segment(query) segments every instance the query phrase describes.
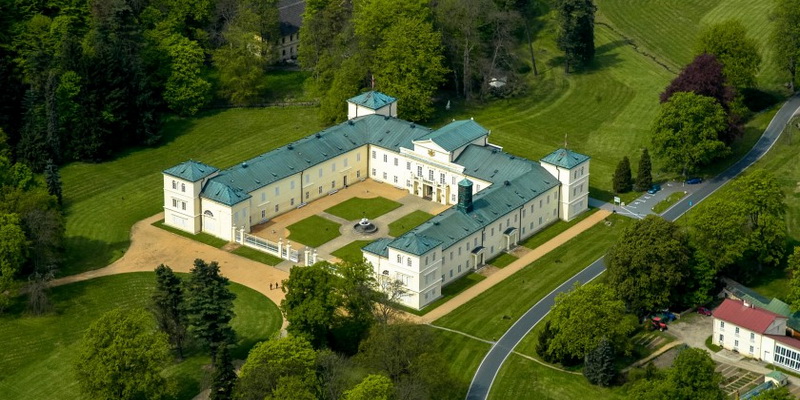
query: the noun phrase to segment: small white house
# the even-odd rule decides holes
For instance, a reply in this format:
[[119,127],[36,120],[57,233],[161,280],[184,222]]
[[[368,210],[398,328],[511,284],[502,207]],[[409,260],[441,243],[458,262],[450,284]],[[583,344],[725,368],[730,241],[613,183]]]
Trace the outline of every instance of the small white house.
[[722,304],[713,311],[713,341],[717,344],[726,349],[734,351],[746,356],[757,359],[795,371],[800,371],[800,340],[787,335],[787,317],[759,308],[745,301],[729,299],[724,300]]

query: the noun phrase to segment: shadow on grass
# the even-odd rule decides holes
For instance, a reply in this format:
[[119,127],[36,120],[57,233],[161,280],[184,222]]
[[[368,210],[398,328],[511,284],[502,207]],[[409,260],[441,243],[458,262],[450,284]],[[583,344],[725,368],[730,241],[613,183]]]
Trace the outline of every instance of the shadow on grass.
[[57,277],[72,275],[88,271],[102,268],[112,263],[123,256],[131,243],[128,241],[124,241],[109,243],[80,236],[76,237],[66,237],[64,243],[66,250],[64,264],[57,272]]

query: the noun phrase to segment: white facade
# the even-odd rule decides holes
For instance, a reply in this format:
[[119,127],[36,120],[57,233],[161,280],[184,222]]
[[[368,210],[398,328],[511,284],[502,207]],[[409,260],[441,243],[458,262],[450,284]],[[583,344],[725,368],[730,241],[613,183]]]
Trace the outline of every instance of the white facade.
[[561,206],[560,209],[560,218],[566,221],[569,221],[588,208],[589,180],[589,162],[588,160],[570,169],[543,162],[542,166],[562,183],[560,197]]
[[193,234],[200,232],[203,226],[201,216],[201,204],[200,193],[205,182],[216,174],[216,172],[207,178],[194,182],[165,174],[163,176],[164,210],[166,224]]

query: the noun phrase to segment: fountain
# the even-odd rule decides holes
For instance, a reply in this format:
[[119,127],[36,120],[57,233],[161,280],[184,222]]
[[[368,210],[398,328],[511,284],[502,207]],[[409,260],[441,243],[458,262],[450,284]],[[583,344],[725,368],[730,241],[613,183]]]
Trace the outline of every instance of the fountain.
[[372,234],[378,231],[377,227],[365,217],[358,222],[354,226],[355,232],[361,234],[365,235]]

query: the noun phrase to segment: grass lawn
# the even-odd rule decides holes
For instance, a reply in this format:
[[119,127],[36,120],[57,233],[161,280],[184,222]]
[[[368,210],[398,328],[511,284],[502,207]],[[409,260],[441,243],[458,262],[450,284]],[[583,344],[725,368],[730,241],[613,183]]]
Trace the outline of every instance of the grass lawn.
[[291,232],[287,239],[293,241],[303,244],[310,247],[317,247],[339,236],[340,236],[339,229],[340,225],[337,223],[320,216],[314,215],[286,227]]
[[249,259],[266,264],[266,265],[275,266],[282,261],[280,258],[271,255],[245,246],[241,246],[230,252],[236,254]]
[[713,343],[712,338],[712,336],[709,336],[705,341],[705,346],[710,350],[715,353],[721,351],[722,347]]
[[203,232],[197,234],[193,234],[165,225],[163,218],[162,220],[154,222],[152,225],[167,231],[193,240],[202,243],[209,245],[216,248],[221,248],[229,242],[224,240]]
[[539,399],[568,400],[586,398],[601,400],[624,399],[625,393],[621,387],[603,388],[589,384],[584,376],[561,371],[550,368],[516,354],[512,353],[506,360],[496,377],[488,398],[494,400]]
[[193,118],[170,117],[164,126],[161,144],[157,147],[130,150],[111,161],[98,164],[72,162],[60,170],[63,184],[66,219],[66,264],[60,273],[68,275],[103,267],[122,256],[129,245],[130,229],[135,222],[162,211],[163,199],[161,171],[189,159],[199,160],[219,168],[226,168],[318,130],[316,108],[288,107],[259,109],[234,109],[201,113]]
[[363,258],[363,254],[361,248],[372,242],[372,240],[358,240],[351,243],[331,253],[333,255],[344,261],[356,262],[360,262]]
[[530,249],[534,249],[562,233],[599,210],[595,208],[590,208],[588,211],[569,222],[559,220],[553,224],[547,227],[542,231],[535,234],[520,244]]
[[389,236],[398,237],[433,217],[431,214],[417,210],[400,218],[397,220],[389,224]]
[[370,219],[374,219],[395,209],[402,206],[402,204],[382,197],[370,198],[360,198],[354,197],[325,210],[328,213],[349,221],[358,220],[364,217]]
[[502,253],[502,254],[494,258],[487,263],[496,267],[501,268],[507,266],[519,258],[509,253]]
[[600,223],[574,238],[518,272],[513,276],[501,282],[440,319],[436,320],[434,324],[460,331],[489,340],[497,339],[526,311],[549,292],[603,255],[619,236],[624,227],[633,220],[612,214],[608,219],[613,222],[611,226]]
[[454,380],[455,389],[452,391],[459,395],[453,397],[453,400],[459,400],[464,399],[474,374],[483,358],[490,348],[489,344],[459,334],[430,327],[425,328],[430,329],[435,338],[435,345],[441,355],[445,360],[448,367],[448,371]]
[[426,306],[421,310],[417,310],[407,307],[400,307],[405,311],[415,315],[422,316],[435,309],[465,290],[473,286],[487,277],[473,272],[449,284],[442,289],[442,297]]
[[687,194],[684,192],[681,191],[670,194],[665,200],[661,201],[651,208],[656,214],[660,214],[665,211],[670,207],[677,202]]
[[[4,338],[0,347],[0,391],[4,399],[81,399],[72,371],[71,362],[76,353],[77,343],[91,323],[105,312],[118,307],[125,308],[146,307],[155,281],[155,273],[141,272],[104,277],[53,288],[51,298],[56,310],[54,314],[41,317],[24,316],[21,299],[5,314],[0,317],[0,334]],[[233,283],[229,287],[238,296],[234,303],[236,316],[231,323],[237,334],[237,342],[233,352],[235,359],[243,359],[254,344],[269,338],[278,331],[281,325],[281,315],[276,305],[263,295],[243,286]],[[201,383],[206,379],[200,367],[209,363],[209,358],[196,349],[190,351],[184,361],[167,368],[165,374],[178,378],[179,399],[191,399],[199,392]]]

